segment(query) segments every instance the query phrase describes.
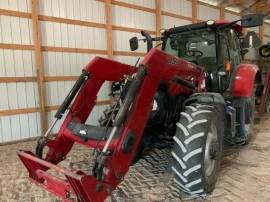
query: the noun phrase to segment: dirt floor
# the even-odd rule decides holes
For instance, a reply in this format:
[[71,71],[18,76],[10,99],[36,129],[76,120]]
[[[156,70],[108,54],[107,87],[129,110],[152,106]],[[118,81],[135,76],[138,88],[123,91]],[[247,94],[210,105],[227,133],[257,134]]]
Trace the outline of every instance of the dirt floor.
[[[249,145],[238,147],[232,147],[225,150],[220,173],[216,188],[212,194],[204,197],[196,198],[191,198],[180,194],[172,182],[171,174],[168,168],[170,157],[169,150],[156,150],[147,155],[131,168],[128,174],[123,182],[120,186],[107,201],[128,202],[138,201],[142,202],[155,201],[163,201],[167,202],[176,201],[215,201],[220,202],[225,201],[270,202],[270,115],[266,115],[261,118],[260,123],[255,125],[255,131]],[[4,146],[0,146],[0,202],[26,201],[46,202],[61,201],[28,181],[27,173],[16,155],[18,149],[33,149],[35,145],[35,141],[26,142]],[[73,168],[79,168],[86,171],[90,169],[89,164],[91,157],[91,152],[80,146],[76,146],[72,153],[61,165]]]

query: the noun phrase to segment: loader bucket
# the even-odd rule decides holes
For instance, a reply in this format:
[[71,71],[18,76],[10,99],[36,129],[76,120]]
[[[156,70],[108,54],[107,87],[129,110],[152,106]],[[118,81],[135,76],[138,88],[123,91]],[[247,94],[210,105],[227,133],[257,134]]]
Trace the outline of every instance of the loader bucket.
[[[64,168],[41,159],[35,156],[32,152],[28,151],[19,151],[18,154],[19,157],[25,166],[29,173],[30,180],[36,184],[42,187],[55,195],[59,197],[66,202],[74,201],[93,202],[99,202],[104,201],[108,193],[105,193],[105,191],[101,191],[97,190],[98,184],[97,180],[93,176],[87,175],[81,171],[73,172]],[[46,171],[53,170],[55,173],[60,174],[65,176],[65,179],[62,179],[51,174]]]

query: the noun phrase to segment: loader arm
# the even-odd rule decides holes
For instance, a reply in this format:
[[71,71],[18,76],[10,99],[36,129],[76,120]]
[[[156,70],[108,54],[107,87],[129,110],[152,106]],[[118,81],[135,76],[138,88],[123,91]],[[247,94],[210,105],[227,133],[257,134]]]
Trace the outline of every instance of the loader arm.
[[[147,121],[152,108],[154,96],[161,81],[165,81],[171,85],[178,85],[177,92],[182,93],[191,94],[195,90],[200,92],[205,90],[204,82],[205,80],[203,70],[192,64],[184,60],[166,53],[157,49],[152,49],[145,57],[138,70],[130,66],[108,59],[97,57],[86,66],[85,70],[90,75],[88,79],[80,89],[55,139],[49,140],[47,144],[49,151],[45,159],[40,158],[36,155],[29,151],[19,151],[18,154],[28,171],[31,180],[66,201],[70,201],[74,200],[87,202],[94,201],[104,201],[109,194],[113,191],[122,180],[131,165],[140,144]],[[118,81],[126,75],[137,72],[133,90],[124,101],[124,106],[128,99],[133,101],[128,108],[122,110],[122,114],[115,125],[119,133],[118,137],[114,137],[108,146],[107,152],[103,153],[104,147],[108,142],[109,138],[101,139],[91,139],[91,134],[86,138],[73,133],[69,125],[75,121],[80,124],[84,124],[95,104],[98,92],[102,85],[106,81]],[[81,171],[70,171],[57,165],[60,161],[64,160],[75,142],[79,143],[87,147],[92,148],[96,146],[99,140],[98,146],[101,156],[98,156],[96,164],[99,172],[92,175],[84,173]],[[46,171],[50,169],[54,170],[58,173],[65,176],[65,180],[54,176]]]

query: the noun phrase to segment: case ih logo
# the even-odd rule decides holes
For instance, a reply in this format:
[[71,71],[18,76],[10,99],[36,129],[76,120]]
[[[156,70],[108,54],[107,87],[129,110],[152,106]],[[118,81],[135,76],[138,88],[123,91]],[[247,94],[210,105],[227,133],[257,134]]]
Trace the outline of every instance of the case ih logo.
[[178,65],[179,63],[178,59],[175,57],[169,57],[168,62],[168,64],[174,65]]

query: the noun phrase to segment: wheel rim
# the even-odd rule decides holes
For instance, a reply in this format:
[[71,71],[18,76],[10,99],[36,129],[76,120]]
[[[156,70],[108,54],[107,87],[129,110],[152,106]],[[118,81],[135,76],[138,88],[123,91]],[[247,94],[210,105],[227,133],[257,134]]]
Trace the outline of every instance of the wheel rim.
[[246,122],[245,125],[245,133],[247,137],[248,137],[252,129],[254,119],[255,105],[255,100],[254,95],[252,99],[252,104],[251,106],[247,106],[247,107],[251,107],[251,110],[249,116],[249,120],[250,118],[248,125]]
[[261,51],[264,56],[268,56],[270,53],[269,49],[267,48],[263,48],[262,51]]
[[208,132],[206,141],[204,157],[204,163],[205,173],[207,177],[211,176],[215,168],[217,152],[218,148],[218,141],[217,130],[214,124],[212,123]]

